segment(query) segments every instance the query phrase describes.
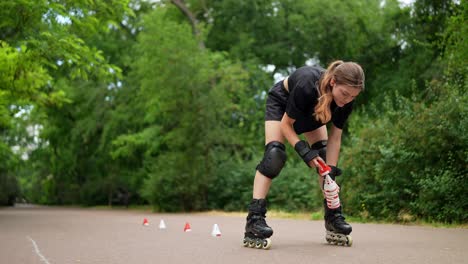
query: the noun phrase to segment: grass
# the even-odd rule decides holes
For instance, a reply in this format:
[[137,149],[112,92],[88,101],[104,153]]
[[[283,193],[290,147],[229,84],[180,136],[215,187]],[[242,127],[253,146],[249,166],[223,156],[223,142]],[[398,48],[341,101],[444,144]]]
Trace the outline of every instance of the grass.
[[[416,220],[401,221],[381,220],[375,220],[367,218],[345,215],[348,222],[353,223],[391,224],[396,224],[414,226],[425,226],[439,228],[461,228],[465,229],[468,228],[468,223],[445,223],[432,221]],[[282,210],[273,209],[268,211],[267,216],[270,218],[293,219],[298,220],[304,220],[323,221],[324,216],[322,211],[310,212],[289,212]],[[123,209],[135,211],[153,212],[153,208],[149,205],[131,205],[127,208],[123,206],[116,205],[111,207],[107,206],[94,206],[88,208],[102,210],[121,210]],[[191,212],[195,214],[216,215],[225,216],[246,217],[247,212],[239,211],[230,212],[217,210],[210,210],[212,211]],[[412,218],[404,218],[408,220]]]

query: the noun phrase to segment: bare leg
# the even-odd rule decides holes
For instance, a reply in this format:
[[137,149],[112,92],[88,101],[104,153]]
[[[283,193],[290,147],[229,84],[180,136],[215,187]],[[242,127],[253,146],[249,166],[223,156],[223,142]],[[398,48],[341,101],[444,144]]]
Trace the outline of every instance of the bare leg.
[[[254,180],[253,193],[253,199],[264,199],[267,195],[271,185],[272,180],[261,173],[257,169]],[[281,132],[280,125],[280,121],[265,121],[265,145],[272,141],[278,141],[284,143],[285,139]]]
[[[327,202],[324,196],[323,203],[324,209],[324,213],[325,227],[327,231],[326,239],[328,243],[332,243],[351,246],[352,244],[352,239],[349,235],[352,231],[352,227],[346,222],[342,214],[341,206],[337,208],[332,209],[327,206]],[[315,130],[304,134],[310,144],[314,143],[321,140],[328,140],[328,134],[325,125]],[[323,193],[323,182],[324,180],[322,176],[318,175],[319,185]],[[327,156],[331,157],[330,156],[330,152],[327,152]],[[326,160],[330,162],[330,158]]]
[[[325,125],[315,130],[305,133],[304,134],[309,144],[313,144],[321,140],[326,140],[328,139],[328,135],[326,126]],[[323,177],[320,177],[320,174],[318,178],[320,188],[323,188]]]

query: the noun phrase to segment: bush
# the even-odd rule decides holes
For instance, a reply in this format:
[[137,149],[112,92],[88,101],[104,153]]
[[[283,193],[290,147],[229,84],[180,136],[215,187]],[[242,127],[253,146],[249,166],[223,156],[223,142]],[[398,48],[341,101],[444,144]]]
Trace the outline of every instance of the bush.
[[20,194],[20,189],[19,184],[13,172],[18,163],[19,158],[8,148],[8,146],[0,142],[0,160],[3,160],[0,163],[0,206],[10,206],[14,205],[16,199]]
[[15,177],[2,172],[0,172],[0,206],[10,206],[14,205],[16,197],[17,198],[18,197],[20,192],[18,183]]
[[362,113],[352,118],[349,127],[351,138],[343,149],[343,166],[349,175],[350,180],[345,182],[344,194],[349,196],[349,210],[352,214],[394,220],[405,220],[409,215],[428,220],[435,220],[447,222],[466,222],[468,218],[468,200],[464,195],[467,186],[468,142],[467,134],[468,124],[468,97],[457,85],[439,84],[429,88],[438,91],[438,95],[429,103],[418,102],[415,98],[411,100],[397,95],[387,98],[387,103],[380,108],[373,106],[370,110],[379,113],[374,119]]
[[314,211],[322,208],[323,204],[323,198],[320,187],[318,185],[318,176],[314,169],[309,169],[297,155],[294,151],[288,153],[288,162],[278,177],[274,179],[268,198],[272,208],[280,209],[288,211]]
[[[289,151],[288,156],[288,161],[278,177],[274,179],[269,193],[267,197],[269,204],[268,208],[290,211],[306,211],[315,210],[322,207],[322,194],[318,186],[316,173],[307,168],[299,158],[294,156],[297,154],[293,151]],[[215,180],[210,187],[210,191],[208,196],[209,208],[225,210],[229,211],[240,210],[245,211],[252,197],[254,177],[256,170],[256,166],[263,156],[257,155],[262,154],[261,150],[251,161],[235,161],[231,160],[223,162],[219,162],[220,166],[217,167]]]

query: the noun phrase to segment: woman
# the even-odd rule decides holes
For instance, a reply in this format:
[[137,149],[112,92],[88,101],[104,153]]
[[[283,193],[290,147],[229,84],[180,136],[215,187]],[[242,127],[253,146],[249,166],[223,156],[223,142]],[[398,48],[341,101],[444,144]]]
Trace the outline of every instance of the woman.
[[[357,63],[351,62],[335,61],[330,64],[326,71],[319,67],[304,66],[298,69],[285,79],[279,82],[269,91],[266,104],[265,123],[265,148],[264,157],[258,165],[254,181],[253,198],[250,204],[245,231],[244,246],[270,248],[270,242],[269,238],[274,232],[265,222],[266,212],[266,198],[273,179],[278,176],[286,161],[285,139],[290,143],[308,166],[318,168],[320,162],[328,164],[331,168],[330,177],[334,180],[336,176],[341,175],[341,170],[336,167],[340,151],[342,130],[345,123],[352,110],[353,101],[364,88],[364,73],[361,67]],[[328,207],[324,199],[325,215],[325,224],[327,231],[327,237],[337,235],[336,242],[342,241],[344,245],[352,229],[350,225],[346,223],[341,211],[341,206],[333,209]],[[328,135],[326,124],[332,121],[330,135]],[[323,192],[323,177],[318,177]],[[304,134],[307,142],[299,138],[299,134]]]

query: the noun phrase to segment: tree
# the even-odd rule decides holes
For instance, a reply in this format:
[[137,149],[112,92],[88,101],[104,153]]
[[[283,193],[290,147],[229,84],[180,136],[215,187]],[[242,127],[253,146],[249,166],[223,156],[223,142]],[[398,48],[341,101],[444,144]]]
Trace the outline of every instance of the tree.
[[[45,122],[44,109],[49,114],[60,113],[62,107],[73,102],[67,93],[72,85],[77,83],[100,81],[105,83],[116,78],[120,70],[107,62],[101,51],[83,41],[88,36],[101,31],[106,31],[112,23],[111,18],[119,15],[126,10],[126,1],[114,1],[110,2],[96,1],[91,4],[87,1],[56,1],[52,3],[48,1],[10,1],[0,3],[2,22],[0,26],[0,34],[3,40],[0,47],[0,57],[4,58],[6,63],[2,64],[0,81],[1,123],[3,130],[2,144],[7,145],[1,149],[7,149],[12,146],[23,144],[20,138],[8,135],[12,125],[21,123],[15,121],[14,117],[30,109],[22,118],[31,120],[26,126],[33,126]],[[73,171],[73,168],[65,167],[58,167],[71,164],[65,162],[57,166],[51,166],[47,174],[38,176],[37,183],[41,184],[43,178],[48,177],[54,181],[54,177],[60,178],[64,171]],[[64,138],[52,138],[42,137],[43,142],[42,146],[59,141]],[[56,191],[64,189],[51,189],[51,196],[56,197]],[[51,151],[52,159],[63,158],[56,156],[57,152]],[[52,135],[52,128],[47,127],[46,135]],[[99,14],[100,19],[108,23],[102,23],[96,18]],[[7,170],[11,173],[15,170],[10,166]],[[29,153],[35,146],[25,149]]]

